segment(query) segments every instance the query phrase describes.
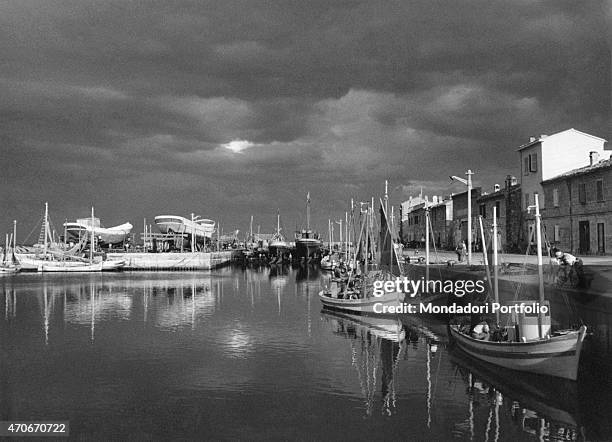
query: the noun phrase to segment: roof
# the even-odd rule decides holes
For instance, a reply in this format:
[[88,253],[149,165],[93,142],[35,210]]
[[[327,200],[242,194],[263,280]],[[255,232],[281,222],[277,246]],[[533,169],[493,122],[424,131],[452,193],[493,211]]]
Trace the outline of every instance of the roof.
[[542,135],[534,140],[520,146],[516,151],[520,151],[528,147],[532,146],[550,138],[570,131],[585,136],[601,141],[606,142],[607,140],[601,138],[596,136],[579,131],[573,128],[572,128],[550,135]]
[[[503,186],[500,190],[494,192],[488,193],[483,193],[476,199],[478,200],[482,200],[494,198],[498,197],[502,197],[505,194],[506,190]],[[511,192],[516,190],[520,188],[520,184],[514,184],[509,187],[509,191]]]
[[[457,198],[461,197],[465,195],[467,198],[467,192],[468,194],[467,188],[465,191],[457,193],[455,193],[451,195],[451,199],[453,200]],[[478,193],[478,195],[479,197],[482,192],[482,188],[480,186],[478,187],[473,187],[472,190],[472,194],[476,193],[474,192]]]
[[546,183],[563,179],[570,178],[598,171],[602,169],[608,168],[612,167],[612,155],[609,159],[602,160],[597,163],[579,168],[575,169],[569,171],[544,181],[541,183]]

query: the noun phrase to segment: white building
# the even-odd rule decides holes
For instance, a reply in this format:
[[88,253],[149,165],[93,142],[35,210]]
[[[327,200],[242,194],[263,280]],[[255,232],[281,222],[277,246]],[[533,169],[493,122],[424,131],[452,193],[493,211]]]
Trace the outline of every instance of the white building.
[[581,132],[572,128],[567,130],[550,135],[542,135],[538,137],[531,137],[529,142],[518,148],[520,158],[521,170],[520,179],[523,209],[535,203],[534,194],[538,194],[541,208],[545,208],[544,203],[542,182],[572,170],[597,162],[599,158],[603,158],[605,139]]

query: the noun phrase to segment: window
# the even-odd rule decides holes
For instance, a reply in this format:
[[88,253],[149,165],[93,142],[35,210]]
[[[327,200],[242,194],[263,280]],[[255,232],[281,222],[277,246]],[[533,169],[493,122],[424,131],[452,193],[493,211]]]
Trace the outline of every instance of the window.
[[578,195],[579,203],[582,204],[586,204],[586,184],[584,183],[580,183],[578,186]]
[[479,209],[479,213],[480,215],[483,219],[486,218],[486,205],[484,204],[480,204]]
[[537,167],[537,153],[534,153],[529,155],[529,171],[532,172],[537,172],[538,168]]
[[554,242],[559,242],[560,240],[560,230],[559,225],[555,225],[554,228]]
[[496,218],[500,218],[501,214],[500,207],[500,201],[497,201],[495,202]]
[[524,159],[524,170],[523,168],[524,175],[529,175],[529,158],[527,155]]
[[530,204],[530,202],[529,193],[526,193],[525,196],[525,209],[529,209],[528,208]]
[[603,190],[603,181],[604,180],[600,179],[596,181],[596,200],[599,201],[604,201]]
[[553,206],[555,207],[559,207],[559,195],[558,188],[554,188],[552,193],[553,199]]

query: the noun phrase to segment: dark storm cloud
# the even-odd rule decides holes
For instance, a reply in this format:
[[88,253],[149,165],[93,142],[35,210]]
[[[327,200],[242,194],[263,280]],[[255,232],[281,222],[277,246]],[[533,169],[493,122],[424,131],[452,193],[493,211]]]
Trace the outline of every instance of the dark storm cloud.
[[203,215],[221,218],[225,224],[244,225],[250,213],[272,219],[278,205],[289,220],[300,219],[306,192],[310,190],[320,220],[342,211],[351,196],[379,194],[386,177],[393,182],[397,201],[422,187],[434,193],[457,191],[444,178],[470,167],[476,170],[475,181],[488,185],[517,170],[515,149],[533,134],[551,133],[572,127],[610,139],[610,4],[605,2],[541,1],[208,1],[152,2],[116,1],[21,1],[0,3],[0,121],[5,183],[2,200],[2,225],[9,225],[12,218],[35,219],[47,198],[64,218],[82,216],[93,203],[107,224],[150,217],[162,211],[188,212],[201,210]]

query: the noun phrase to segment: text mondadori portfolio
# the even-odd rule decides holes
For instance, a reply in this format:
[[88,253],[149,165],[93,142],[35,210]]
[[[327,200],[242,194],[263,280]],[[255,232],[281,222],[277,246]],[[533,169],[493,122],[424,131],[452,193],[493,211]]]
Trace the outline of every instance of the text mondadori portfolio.
[[496,303],[477,305],[469,303],[465,305],[459,305],[455,304],[447,305],[434,305],[431,303],[421,303],[417,304],[399,303],[395,305],[387,305],[380,303],[375,303],[373,307],[374,313],[381,314],[423,314],[427,313],[432,314],[476,314],[483,315],[491,313],[498,313],[506,314],[514,312],[528,314],[546,314],[549,308],[536,302],[530,303],[523,302],[511,305],[504,305]]

